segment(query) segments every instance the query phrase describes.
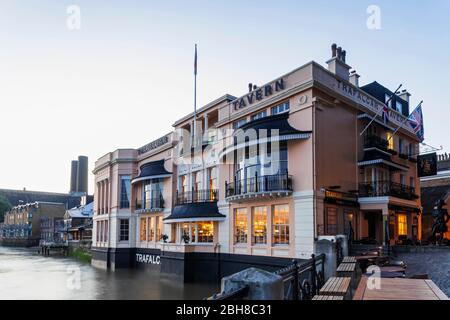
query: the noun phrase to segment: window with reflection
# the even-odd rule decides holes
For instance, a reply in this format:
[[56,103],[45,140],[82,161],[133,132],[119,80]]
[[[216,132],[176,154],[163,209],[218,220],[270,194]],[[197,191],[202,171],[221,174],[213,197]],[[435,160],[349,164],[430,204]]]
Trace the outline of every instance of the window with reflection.
[[162,222],[162,217],[156,217],[156,237],[155,241],[160,241],[161,239]]
[[264,205],[260,207],[254,207],[253,210],[252,220],[253,224],[253,243],[256,244],[266,244],[267,242],[267,209]]
[[160,179],[151,179],[153,180],[146,181],[144,186],[144,190],[145,208],[146,209],[162,208],[162,203],[161,198],[163,190],[163,181]]
[[124,176],[120,176],[120,184],[121,188],[120,195],[120,208],[129,208],[130,206],[131,192],[131,176],[127,175],[122,175]]
[[285,205],[277,205],[273,206],[272,218],[273,232],[273,244],[289,244],[289,205]]
[[236,208],[234,214],[234,220],[235,232],[234,230],[235,242],[236,244],[243,243],[247,243],[248,232],[247,209],[245,208]]
[[332,207],[330,207],[326,209],[326,215],[327,231],[326,229],[327,235],[336,235],[337,233],[337,209]]

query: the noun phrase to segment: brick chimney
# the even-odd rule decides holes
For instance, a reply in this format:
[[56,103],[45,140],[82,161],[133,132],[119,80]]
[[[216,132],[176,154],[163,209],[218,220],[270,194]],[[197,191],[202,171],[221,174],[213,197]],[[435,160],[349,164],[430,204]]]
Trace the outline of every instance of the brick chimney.
[[328,69],[333,73],[339,77],[347,81],[349,81],[349,71],[351,68],[350,66],[346,64],[346,51],[339,47],[335,44],[334,43],[331,47],[332,51],[332,58],[326,62],[328,65]]

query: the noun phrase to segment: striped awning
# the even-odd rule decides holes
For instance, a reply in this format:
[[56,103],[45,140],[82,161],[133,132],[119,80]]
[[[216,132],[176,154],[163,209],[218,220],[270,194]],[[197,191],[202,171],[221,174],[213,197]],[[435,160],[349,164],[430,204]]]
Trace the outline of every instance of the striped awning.
[[399,170],[408,171],[409,169],[409,167],[401,165],[401,164],[394,163],[394,162],[383,159],[373,159],[375,160],[370,160],[358,162],[358,166],[366,166],[378,164],[384,164],[388,166]]

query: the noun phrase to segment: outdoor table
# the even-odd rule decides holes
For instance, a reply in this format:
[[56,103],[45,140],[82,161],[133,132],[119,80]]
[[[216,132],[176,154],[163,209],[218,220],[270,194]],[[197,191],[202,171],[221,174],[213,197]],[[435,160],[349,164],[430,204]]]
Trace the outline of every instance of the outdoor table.
[[339,296],[325,295],[316,295],[311,299],[314,300],[343,300],[343,296]]
[[396,272],[405,274],[405,268],[398,266],[381,266],[380,269],[383,272]]
[[342,261],[342,263],[353,263],[357,262],[356,259],[356,257],[354,256],[345,256]]
[[[382,278],[405,278],[405,273],[401,272],[397,272],[381,271],[378,275]],[[374,274],[372,273],[365,273],[366,276],[370,276]]]
[[336,295],[345,297],[347,294],[349,290],[351,279],[350,277],[330,277],[320,290],[319,293],[321,295]]
[[447,296],[440,290],[432,280],[418,279],[394,278],[380,278],[380,289],[371,289],[367,287],[368,281],[368,277],[364,276],[363,275],[353,298],[355,300],[449,300]]

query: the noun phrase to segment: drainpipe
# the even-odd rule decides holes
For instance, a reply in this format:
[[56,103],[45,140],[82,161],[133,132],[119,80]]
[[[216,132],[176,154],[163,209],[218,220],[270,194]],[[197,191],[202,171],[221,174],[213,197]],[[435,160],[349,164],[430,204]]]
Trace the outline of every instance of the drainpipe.
[[[314,198],[313,207],[313,221],[314,235],[314,239],[317,238],[317,233],[318,233],[316,221],[317,207],[316,185],[316,163],[315,154],[316,146],[315,148],[316,142],[315,120],[316,114],[316,107],[317,102],[316,99],[313,99],[312,104],[313,111],[312,114],[312,153],[313,175],[312,174],[313,181],[313,194]],[[324,219],[325,221],[325,217],[323,217]]]

